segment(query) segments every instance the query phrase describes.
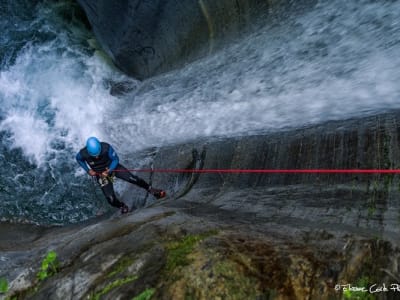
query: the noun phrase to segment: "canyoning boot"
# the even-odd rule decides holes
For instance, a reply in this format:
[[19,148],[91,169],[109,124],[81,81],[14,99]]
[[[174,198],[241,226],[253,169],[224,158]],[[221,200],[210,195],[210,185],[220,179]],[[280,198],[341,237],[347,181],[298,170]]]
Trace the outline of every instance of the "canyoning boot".
[[162,190],[157,189],[150,187],[148,190],[148,192],[154,196],[155,198],[160,199],[165,197],[166,196],[166,192]]
[[121,210],[121,214],[124,214],[129,212],[129,208],[126,204],[122,204],[124,205],[119,209]]

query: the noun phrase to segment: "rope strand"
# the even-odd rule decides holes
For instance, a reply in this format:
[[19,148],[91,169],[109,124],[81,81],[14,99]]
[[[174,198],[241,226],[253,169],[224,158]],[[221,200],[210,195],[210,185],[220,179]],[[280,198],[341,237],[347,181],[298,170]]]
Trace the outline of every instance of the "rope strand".
[[116,169],[112,172],[143,172],[166,173],[217,173],[240,174],[262,173],[273,174],[339,174],[400,174],[400,169],[130,169],[124,170]]

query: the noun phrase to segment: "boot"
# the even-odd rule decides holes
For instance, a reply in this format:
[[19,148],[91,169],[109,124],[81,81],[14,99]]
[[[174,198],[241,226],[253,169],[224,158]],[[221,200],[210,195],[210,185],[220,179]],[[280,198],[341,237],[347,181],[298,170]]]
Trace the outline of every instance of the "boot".
[[154,197],[158,199],[163,198],[166,196],[166,192],[162,190],[158,189],[157,189],[150,187],[148,190],[148,192],[154,196]]
[[121,209],[121,214],[124,214],[129,212],[129,207],[125,204],[124,203],[122,207],[121,205],[120,211]]

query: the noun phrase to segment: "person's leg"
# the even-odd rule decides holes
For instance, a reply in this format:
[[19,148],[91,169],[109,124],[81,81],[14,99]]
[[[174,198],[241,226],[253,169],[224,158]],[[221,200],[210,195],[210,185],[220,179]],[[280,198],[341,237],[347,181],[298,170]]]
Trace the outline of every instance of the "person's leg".
[[149,190],[150,186],[146,181],[141,178],[130,173],[129,170],[120,164],[117,167],[118,171],[115,172],[115,176],[118,178],[136,185],[144,189]]
[[117,167],[118,171],[114,173],[116,177],[136,185],[145,189],[156,198],[162,198],[166,196],[166,192],[162,190],[151,187],[146,181],[141,178],[130,173],[128,169],[126,169],[123,165],[119,164]]
[[116,196],[114,191],[113,184],[110,180],[106,179],[108,181],[104,182],[102,182],[99,178],[99,183],[101,187],[102,191],[108,202],[108,203],[114,207],[121,208],[122,212],[128,212],[128,208],[125,203],[122,202],[118,200]]

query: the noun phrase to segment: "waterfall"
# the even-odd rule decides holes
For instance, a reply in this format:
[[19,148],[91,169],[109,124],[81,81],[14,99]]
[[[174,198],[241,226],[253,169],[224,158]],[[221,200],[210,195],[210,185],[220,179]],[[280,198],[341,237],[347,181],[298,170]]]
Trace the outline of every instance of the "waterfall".
[[[400,1],[319,1],[300,13],[288,14],[278,18],[261,17],[256,26],[215,53],[177,70],[140,82],[128,77],[120,72],[107,60],[80,16],[82,12],[73,1],[7,1],[0,5],[0,27],[3,33],[0,39],[0,145],[1,149],[0,166],[4,173],[0,180],[0,219],[63,224],[87,219],[109,208],[100,192],[94,193],[90,182],[74,161],[75,153],[83,146],[87,137],[93,135],[112,144],[126,163],[134,162],[133,153],[151,148],[215,136],[232,137],[306,126],[332,120],[341,120],[384,112],[400,108]],[[122,83],[128,87],[125,93],[111,93],[113,87]]]

